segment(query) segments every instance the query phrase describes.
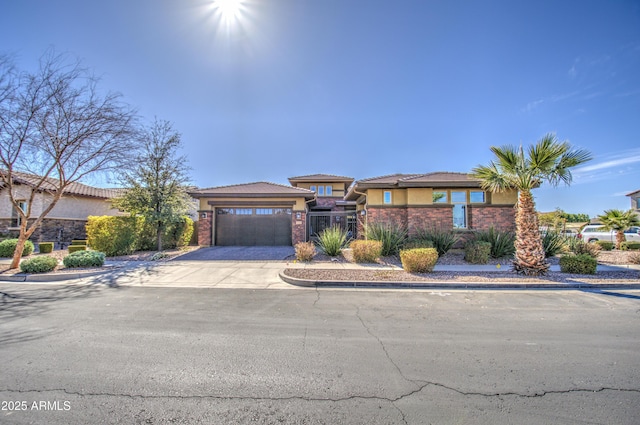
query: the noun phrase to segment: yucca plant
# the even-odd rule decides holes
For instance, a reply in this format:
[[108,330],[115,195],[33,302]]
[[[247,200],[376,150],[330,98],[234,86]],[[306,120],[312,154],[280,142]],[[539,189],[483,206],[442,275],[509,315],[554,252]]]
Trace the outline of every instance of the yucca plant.
[[366,225],[365,229],[365,235],[366,239],[374,240],[382,242],[382,250],[381,255],[384,256],[396,255],[399,251],[406,239],[407,235],[407,230],[403,227],[394,223],[374,223]]
[[489,242],[491,245],[491,258],[500,258],[514,255],[515,249],[515,233],[511,231],[506,231],[496,230],[493,226],[486,230],[480,230],[475,232],[475,240],[478,241]]
[[551,257],[564,251],[566,247],[567,243],[565,237],[559,233],[554,231],[548,231],[543,235],[542,239],[542,243],[545,254],[545,258]]
[[458,234],[453,230],[433,225],[431,226],[427,226],[417,229],[416,234],[416,239],[429,240],[433,243],[433,247],[437,250],[439,256],[443,255],[447,252],[457,243],[460,238]]
[[318,245],[325,254],[332,257],[340,255],[341,251],[347,243],[347,234],[345,230],[337,226],[333,226],[325,229],[318,235]]

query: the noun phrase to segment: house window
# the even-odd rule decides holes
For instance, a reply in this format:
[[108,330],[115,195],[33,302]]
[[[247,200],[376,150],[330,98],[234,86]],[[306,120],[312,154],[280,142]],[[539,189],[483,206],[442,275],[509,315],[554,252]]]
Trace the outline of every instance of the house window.
[[[12,214],[11,227],[20,227],[22,223],[22,219],[19,213],[15,207],[12,210]],[[27,208],[27,202],[24,200],[18,200],[17,202],[20,209],[24,212],[26,212]]]
[[451,191],[451,202],[453,205],[453,228],[467,228],[467,191]]
[[384,191],[383,196],[383,203],[386,204],[391,204],[392,202],[392,195],[391,191]]
[[311,185],[310,188],[311,191],[316,192],[316,187],[315,185]]
[[272,215],[273,213],[273,209],[269,208],[256,208],[256,215]]
[[235,210],[235,214],[238,215],[252,215],[253,213],[253,209],[251,208],[236,208]]
[[326,186],[326,196],[332,196],[332,186]]
[[481,191],[470,191],[470,203],[485,203],[485,192]]
[[317,192],[319,196],[324,196],[324,186],[318,186],[318,192]]
[[447,203],[448,201],[447,196],[447,192],[445,191],[434,191],[432,195],[432,202],[435,203]]

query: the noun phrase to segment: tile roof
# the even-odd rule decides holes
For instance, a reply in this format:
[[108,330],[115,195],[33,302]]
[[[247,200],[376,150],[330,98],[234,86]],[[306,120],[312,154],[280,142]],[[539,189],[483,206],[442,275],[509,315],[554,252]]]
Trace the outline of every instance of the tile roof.
[[327,182],[346,182],[351,183],[354,179],[351,177],[334,175],[330,174],[312,174],[310,175],[300,176],[287,178],[291,182],[314,182],[318,181]]
[[[87,185],[77,182],[72,182],[64,189],[64,194],[89,197],[95,198],[108,199],[114,198],[118,196],[122,193],[123,189],[117,188],[99,188]],[[27,185],[33,187],[37,185],[41,178],[42,177],[36,175],[13,171],[13,176],[14,182]],[[57,179],[53,178],[47,178],[40,184],[40,188],[44,191],[48,191],[55,192],[58,186]],[[0,189],[5,186],[0,182]]]
[[261,196],[272,197],[276,196],[289,197],[300,197],[313,198],[315,195],[313,191],[305,189],[268,182],[254,182],[252,183],[240,184],[199,189],[188,192],[190,195],[196,198],[217,197],[248,197]]

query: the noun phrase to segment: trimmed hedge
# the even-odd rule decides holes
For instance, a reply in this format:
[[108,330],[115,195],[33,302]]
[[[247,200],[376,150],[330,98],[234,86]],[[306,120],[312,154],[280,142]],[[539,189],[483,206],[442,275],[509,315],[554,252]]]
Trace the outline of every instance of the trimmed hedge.
[[615,245],[613,242],[607,241],[603,241],[597,240],[599,241],[595,241],[595,245],[596,244],[604,251],[612,251]]
[[621,250],[640,250],[640,242],[626,241],[621,243]]
[[357,240],[352,242],[350,246],[355,263],[375,263],[376,261],[381,255],[383,248],[383,242],[375,240]]
[[54,242],[40,242],[39,245],[39,252],[44,254],[45,253],[51,253],[53,250],[54,246]]
[[68,247],[68,251],[70,254],[76,252],[82,251],[86,251],[87,250],[87,246],[85,245],[71,245]]
[[588,254],[581,254],[579,255],[566,255],[560,258],[560,268],[562,273],[585,274],[596,274],[597,260]]
[[414,248],[416,249],[402,250],[400,252],[400,257],[404,270],[410,273],[423,273],[432,271],[438,259],[438,251],[434,248]]
[[[117,216],[89,216],[86,227],[88,244],[92,249],[103,252],[109,257],[121,255],[127,255],[140,250],[153,250],[157,249],[155,231],[151,225],[147,225],[143,217]],[[193,220],[185,215],[167,227],[162,235],[162,241],[163,249],[170,249],[178,247],[187,246],[192,236],[194,227]]]
[[74,240],[76,239],[72,240],[71,245],[87,245],[87,240]]
[[105,254],[101,252],[93,251],[76,251],[63,258],[63,263],[67,268],[82,267],[103,267],[105,259]]
[[31,259],[20,262],[20,268],[22,272],[27,273],[44,273],[48,272],[53,271],[58,264],[57,259],[49,256],[38,256]]
[[[0,257],[13,257],[14,252],[17,245],[18,239],[6,239],[0,243]],[[34,250],[34,245],[31,241],[27,240],[24,247],[23,251],[22,256],[23,257],[30,255]]]
[[486,264],[488,261],[491,254],[492,246],[491,242],[479,241],[470,241],[465,244],[465,260],[473,264]]

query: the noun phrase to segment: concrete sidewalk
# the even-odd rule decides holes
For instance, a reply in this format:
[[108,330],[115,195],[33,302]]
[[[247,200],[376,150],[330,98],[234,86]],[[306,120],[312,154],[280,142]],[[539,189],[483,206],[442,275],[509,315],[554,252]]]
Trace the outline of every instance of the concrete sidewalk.
[[[302,286],[322,286],[322,282],[289,279],[281,273],[286,269],[373,270],[402,270],[398,265],[360,264],[340,262],[318,262],[304,263],[292,261],[193,261],[175,260],[166,262],[115,262],[107,261],[105,270],[91,270],[68,273],[59,273],[4,276],[0,274],[0,281],[36,283],[57,282],[68,282],[101,283],[114,286],[183,287],[206,288],[244,288],[263,289],[294,288]],[[436,287],[440,288],[447,287],[453,289],[457,287],[472,288],[547,288],[556,287],[569,289],[573,286],[563,283],[551,282],[533,285],[529,283],[514,283],[509,265],[498,267],[494,265],[436,265],[433,271],[478,272],[488,272],[511,275],[510,283],[500,284],[499,279],[489,283],[464,283],[443,281],[438,283],[376,282],[338,282],[324,283],[328,286]],[[612,266],[598,265],[598,271],[640,270],[639,265]],[[631,289],[640,288],[640,279],[637,285],[627,283],[616,286]],[[551,271],[559,271],[559,266],[551,266]],[[605,284],[600,286],[610,288],[612,284]]]

